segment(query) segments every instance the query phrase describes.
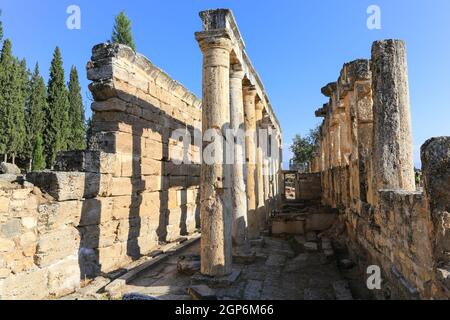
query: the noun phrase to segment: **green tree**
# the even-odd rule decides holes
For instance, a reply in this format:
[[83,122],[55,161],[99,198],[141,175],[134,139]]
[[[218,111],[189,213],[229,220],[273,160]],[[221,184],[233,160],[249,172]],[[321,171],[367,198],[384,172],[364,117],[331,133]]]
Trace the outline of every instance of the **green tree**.
[[28,71],[25,59],[19,61],[14,59],[15,70],[14,75],[14,79],[15,101],[12,107],[10,116],[12,120],[12,126],[10,129],[10,138],[9,149],[12,155],[12,163],[15,163],[16,156],[21,154],[24,150],[26,136],[25,115],[25,106],[28,94],[30,72]]
[[36,135],[36,140],[32,156],[32,170],[35,171],[39,171],[45,169],[46,165],[46,161],[45,160],[43,143],[42,139],[41,134]]
[[47,104],[44,111],[45,119],[44,130],[43,134],[44,148],[47,159],[46,162],[49,167],[52,167],[56,157],[57,152],[67,150],[67,143],[69,127],[68,114],[69,105],[68,96],[65,80],[62,59],[60,49],[56,47],[51,64],[50,71],[50,75],[47,90]]
[[[0,43],[2,42],[3,38],[3,25],[1,19],[0,20]],[[2,13],[2,12],[0,9],[0,18]]]
[[86,148],[85,139],[85,115],[83,103],[81,93],[81,88],[79,83],[79,79],[77,70],[74,65],[71,69],[70,76],[69,85],[68,83],[69,91],[68,97],[69,101],[69,112],[68,112],[70,127],[70,138],[68,141],[67,149],[71,150],[82,150]]
[[39,137],[41,146],[38,151],[42,150],[42,155],[37,155],[40,157],[44,157],[42,137],[44,126],[44,111],[47,107],[46,86],[43,78],[40,76],[38,63],[36,64],[35,69],[32,75],[29,87],[29,94],[26,105],[26,111],[25,115],[26,119],[26,130],[27,136],[25,146],[24,155],[29,161],[29,170],[36,167],[32,164],[35,162],[37,138]]
[[7,161],[8,147],[10,138],[9,131],[11,126],[10,109],[14,102],[14,87],[13,89],[15,67],[14,69],[14,59],[12,55],[12,45],[10,40],[6,39],[3,44],[0,59],[0,135],[0,153],[4,155],[4,161]]
[[292,145],[291,144],[290,149],[293,154],[292,162],[298,165],[304,165],[310,162],[314,157],[317,146],[318,148],[320,133],[320,127],[315,128],[317,129],[312,129],[306,137],[302,137],[302,136],[298,134],[294,137]]
[[136,52],[136,49],[131,26],[131,20],[127,16],[123,10],[115,18],[115,24],[113,30],[111,41],[113,43],[117,43],[126,45],[130,47]]
[[87,146],[89,147],[90,145],[90,139],[92,135],[93,131],[93,121],[91,116],[86,122],[86,130],[85,141]]
[[4,160],[8,161],[8,154],[12,155],[12,162],[15,163],[15,156],[22,151],[25,138],[24,110],[28,81],[28,73],[25,60],[19,62],[12,54],[12,45],[10,40],[6,39],[3,45],[0,61],[0,117],[2,120],[0,126],[0,153],[4,154]]

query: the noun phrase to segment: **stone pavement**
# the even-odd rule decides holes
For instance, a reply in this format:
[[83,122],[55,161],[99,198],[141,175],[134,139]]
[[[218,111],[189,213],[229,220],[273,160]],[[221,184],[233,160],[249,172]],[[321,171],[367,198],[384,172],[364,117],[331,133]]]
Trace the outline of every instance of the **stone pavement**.
[[[212,299],[255,300],[313,300],[336,299],[353,299],[347,281],[343,278],[333,254],[328,251],[331,244],[328,239],[319,239],[316,234],[309,234],[305,236],[265,237],[258,241],[252,241],[252,250],[255,254],[254,262],[233,263],[233,270],[239,274],[238,278],[230,285],[208,287],[203,283],[195,281],[198,268],[199,242],[141,273],[138,277],[112,294],[112,298],[126,298],[143,296],[166,300]],[[325,255],[323,248],[327,251]]]

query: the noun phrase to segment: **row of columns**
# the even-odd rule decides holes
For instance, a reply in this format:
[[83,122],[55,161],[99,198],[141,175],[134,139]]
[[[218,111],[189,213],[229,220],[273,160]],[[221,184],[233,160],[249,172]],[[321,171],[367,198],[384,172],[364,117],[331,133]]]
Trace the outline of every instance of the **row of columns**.
[[[377,201],[377,191],[383,189],[400,189],[408,191],[415,191],[411,121],[407,63],[405,43],[399,40],[382,40],[373,43],[371,60],[358,60],[346,65],[355,67],[353,76],[352,83],[332,83],[323,88],[323,93],[331,99],[327,107],[328,111],[322,128],[321,151],[321,162],[323,177],[327,181],[329,194],[324,193],[324,200],[329,204],[333,204],[333,198],[338,191],[333,184],[329,169],[347,165],[345,156],[349,151],[356,154],[349,155],[351,159],[358,159],[359,172],[358,181],[352,181],[359,184],[353,188],[359,191],[358,195],[351,193],[361,200],[375,205]],[[348,107],[352,105],[354,109],[350,118],[341,117],[340,102]],[[352,90],[351,95],[347,97],[347,102],[340,94],[340,87],[348,86]],[[346,142],[358,145],[352,148]],[[365,63],[367,67],[361,68]],[[320,116],[325,115],[320,111]],[[345,68],[343,73],[347,75]]]
[[[249,85],[243,86],[245,74],[239,64],[231,64],[232,43],[230,33],[226,29],[199,32],[195,34],[203,54],[202,97],[202,127],[203,133],[212,130],[216,132],[215,139],[227,140],[226,129],[245,130],[245,141],[233,141],[233,164],[227,164],[225,160],[230,158],[224,145],[219,143],[215,144],[215,155],[223,155],[223,162],[211,164],[202,161],[200,185],[201,191],[200,203],[202,236],[201,241],[201,273],[210,276],[223,276],[231,273],[233,249],[244,250],[248,248],[248,240],[258,238],[268,216],[266,204],[270,194],[269,178],[263,171],[267,156],[263,151],[263,146],[267,144],[257,133],[257,129],[262,127],[265,106],[262,100],[258,98],[256,87]],[[204,150],[211,141],[202,143]]]

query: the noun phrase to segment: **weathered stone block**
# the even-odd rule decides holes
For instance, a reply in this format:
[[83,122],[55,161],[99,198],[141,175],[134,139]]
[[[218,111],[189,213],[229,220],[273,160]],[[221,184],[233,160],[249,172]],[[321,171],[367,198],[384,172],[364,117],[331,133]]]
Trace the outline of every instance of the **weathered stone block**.
[[[113,177],[110,184],[109,185],[107,195],[110,196],[128,196],[133,194],[133,191],[137,193],[138,190],[133,190],[136,189],[136,182],[129,178],[117,177]],[[143,187],[139,186],[138,186],[139,190]]]
[[98,253],[99,263],[103,272],[108,272],[116,270],[127,262],[125,258],[127,251],[127,243],[117,243],[108,247],[98,249]]
[[4,213],[8,211],[9,207],[9,205],[10,201],[8,197],[0,196],[0,213]]
[[148,158],[142,158],[141,162],[141,166],[140,170],[142,175],[162,175],[163,166],[163,162],[155,160]]
[[48,268],[48,284],[49,294],[53,296],[58,297],[68,294],[72,293],[80,287],[80,269],[78,259],[78,255],[73,255],[62,260]]
[[11,219],[4,223],[0,226],[0,236],[4,237],[5,238],[13,238],[21,234],[22,229],[22,225],[20,221],[20,219]]
[[13,190],[12,199],[17,200],[24,200],[28,198],[33,188],[28,188],[24,187],[24,188],[15,189]]
[[79,221],[78,226],[97,225],[108,221],[112,219],[113,205],[113,198],[96,197],[91,199],[86,199],[82,202],[81,215]]
[[27,272],[13,275],[2,281],[0,281],[0,298],[3,300],[40,300],[45,298],[49,295],[48,286],[48,271],[45,269],[37,269]]
[[22,247],[27,247],[27,246],[35,244],[37,240],[37,237],[35,233],[33,232],[26,232],[20,236],[20,238],[19,242]]
[[55,171],[72,172],[86,172],[108,174],[117,174],[120,166],[118,155],[113,153],[108,153],[100,151],[90,150],[84,151],[71,151],[59,152],[57,156],[54,169]]
[[155,232],[147,234],[146,234],[137,238],[137,242],[140,249],[141,253],[146,254],[150,252],[155,249],[158,245],[158,238]]
[[37,226],[40,233],[45,233],[52,230],[56,230],[64,228],[66,226],[76,226],[79,224],[80,220],[83,203],[83,201],[73,200],[71,201],[67,201],[50,203],[44,204],[39,206],[38,211],[38,222]]
[[12,240],[8,239],[0,238],[0,252],[10,252],[14,250],[15,248],[15,242]]
[[27,174],[27,179],[59,201],[76,200],[80,200],[84,198],[92,198],[105,192],[110,182],[110,177],[107,175],[103,175],[96,173],[70,172],[52,172],[46,171],[44,172],[35,172]]
[[20,169],[15,165],[10,163],[2,162],[0,164],[0,174],[9,174],[20,175],[21,173]]
[[117,230],[119,225],[119,221],[108,221],[99,225],[90,225],[78,228],[81,235],[81,247],[90,249],[94,249],[99,248],[108,247],[112,245],[116,242],[117,234]]
[[68,256],[70,256],[77,252],[80,245],[80,241],[79,232],[74,228],[69,227],[67,228],[58,230],[47,233],[40,236],[37,247],[37,252],[35,258],[36,264],[41,267],[46,267],[63,259]]
[[37,225],[37,217],[31,216],[33,217],[22,217],[21,220],[23,227],[25,227],[27,229],[32,229],[36,227]]

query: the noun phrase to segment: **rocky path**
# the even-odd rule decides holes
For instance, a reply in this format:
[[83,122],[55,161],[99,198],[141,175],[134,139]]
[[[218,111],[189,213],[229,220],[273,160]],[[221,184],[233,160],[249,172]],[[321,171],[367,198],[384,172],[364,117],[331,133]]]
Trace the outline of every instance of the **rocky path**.
[[131,282],[111,293],[116,298],[150,297],[158,299],[183,300],[196,299],[228,299],[251,300],[306,300],[329,299],[352,299],[352,295],[337,266],[329,240],[325,239],[318,239],[316,234],[309,234],[304,236],[277,238],[273,237],[264,237],[260,240],[252,241],[252,249],[254,256],[239,257],[234,265],[234,282],[213,284],[203,282],[198,276],[199,260],[199,242],[160,263],[146,270]]

